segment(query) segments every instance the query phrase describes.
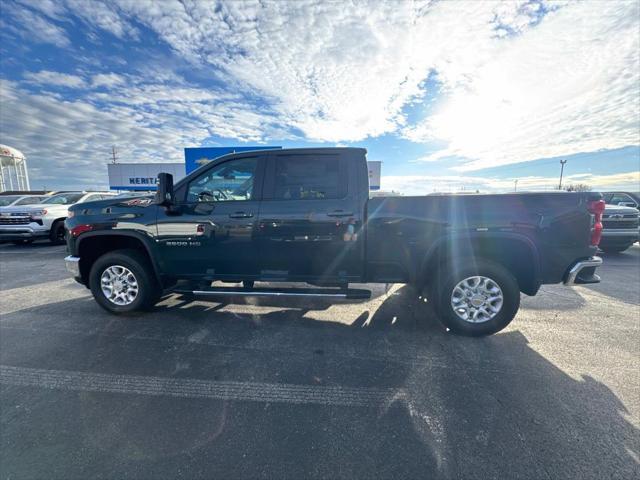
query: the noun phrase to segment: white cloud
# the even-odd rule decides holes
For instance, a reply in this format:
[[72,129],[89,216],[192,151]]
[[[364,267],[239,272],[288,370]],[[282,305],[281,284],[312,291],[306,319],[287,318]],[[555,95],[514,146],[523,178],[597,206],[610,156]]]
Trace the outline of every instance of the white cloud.
[[[423,195],[436,192],[447,192],[474,191],[478,190],[482,193],[493,193],[513,191],[516,186],[514,180],[518,180],[517,187],[518,191],[553,190],[558,188],[558,177],[550,177],[534,176],[507,178],[479,177],[474,176],[440,175],[428,176],[424,175],[404,176],[382,175],[381,186],[384,190],[400,192],[406,195]],[[640,171],[629,172],[607,175],[579,174],[565,176],[562,186],[581,183],[589,185],[595,190],[628,189],[636,192],[640,186]]]
[[301,130],[308,139],[334,141],[357,140],[394,131],[405,122],[400,110],[408,101],[422,93],[422,83],[432,69],[439,71],[442,77],[454,82],[484,59],[477,55],[475,46],[493,41],[497,30],[496,17],[502,23],[512,21],[516,30],[525,30],[520,15],[497,15],[505,8],[494,2],[459,2],[421,3],[397,2],[323,3],[307,1],[288,3],[227,2],[217,6],[202,2],[179,3],[151,0],[118,0],[119,7],[152,29],[181,55],[195,62],[214,65],[226,73],[235,84],[269,99],[279,112],[283,121]]
[[162,0],[118,0],[120,8],[154,30],[181,55],[193,61],[217,66],[238,84],[270,100],[284,122],[301,130],[308,139],[332,141],[357,140],[399,130],[406,124],[401,107],[423,93],[423,82],[430,72],[436,73],[448,100],[422,124],[404,126],[404,136],[418,142],[440,140],[450,145],[433,158],[456,154],[473,160],[466,169],[640,143],[638,131],[639,15],[637,2],[447,2],[419,3],[399,2],[343,3],[289,2],[230,2],[216,6],[202,2],[173,3]]
[[65,10],[64,6],[61,2],[54,0],[16,0],[21,4],[27,6],[52,19],[59,20],[63,18]]
[[[34,183],[45,181],[51,187],[103,186],[106,181],[106,164],[112,144],[117,145],[122,161],[150,162],[183,161],[183,147],[200,145],[203,139],[213,135],[226,136],[248,141],[262,142],[266,134],[285,139],[287,132],[279,130],[276,117],[265,112],[257,114],[254,106],[232,96],[193,89],[174,83],[152,84],[138,78],[131,78],[128,83],[112,87],[108,94],[91,90],[77,91],[78,97],[69,101],[53,93],[33,93],[10,81],[0,81],[0,99],[2,106],[0,125],[4,143],[20,146],[27,156]],[[54,72],[46,72],[45,77]]]
[[536,27],[519,36],[486,45],[487,60],[468,71],[469,81],[454,87],[433,115],[420,124],[405,128],[406,137],[415,141],[444,140],[450,146],[430,157],[433,161],[453,154],[471,159],[461,170],[475,169],[541,158],[640,144],[639,101],[640,67],[639,59],[640,43],[638,2],[606,2],[580,2],[552,12]]
[[138,36],[138,31],[131,23],[124,18],[111,2],[107,3],[100,0],[64,0],[69,11],[89,24],[106,31],[114,35],[119,38],[123,38],[127,36],[135,38]]
[[125,83],[125,78],[121,75],[113,73],[106,74],[99,74],[93,75],[91,83],[94,88],[106,87],[108,88],[120,85]]
[[61,48],[65,48],[69,46],[70,42],[65,30],[50,20],[32,10],[25,8],[20,8],[4,2],[2,4],[2,16],[0,25],[6,33],[10,33],[37,43],[49,43]]
[[45,87],[51,86],[71,88],[80,88],[85,86],[85,82],[83,78],[76,75],[67,74],[51,71],[44,70],[37,72],[29,72],[25,73],[24,78],[27,82],[44,86]]
[[[10,6],[9,17],[34,39],[67,48],[71,45],[63,26],[73,24],[109,32],[137,47],[138,25],[147,26],[180,57],[193,63],[199,74],[206,72],[222,81],[205,88],[176,77],[171,71],[175,59],[168,59],[165,75],[134,77],[132,72],[83,71],[83,77],[45,70],[24,75],[31,84],[76,88],[77,99],[65,102],[52,94],[35,94],[14,83],[7,87],[15,98],[3,110],[21,115],[24,131],[15,124],[8,125],[10,137],[42,154],[63,152],[80,161],[96,157],[96,146],[107,151],[112,142],[135,156],[158,159],[157,145],[178,145],[164,150],[172,158],[182,157],[179,148],[215,135],[250,141],[290,138],[298,129],[304,139],[345,142],[397,132],[417,142],[444,141],[449,146],[431,158],[459,155],[472,160],[465,168],[477,168],[640,143],[638,130],[640,66],[639,14],[637,2],[497,2],[493,1],[445,2],[278,2],[239,1],[219,3],[183,0],[46,1],[29,0],[29,7]],[[432,73],[442,85],[435,113],[415,126],[403,114],[403,107],[413,102],[412,110],[420,110],[426,79]],[[53,111],[62,118],[48,130],[42,122]],[[97,56],[91,68],[103,68]],[[11,116],[3,113],[3,123]]]

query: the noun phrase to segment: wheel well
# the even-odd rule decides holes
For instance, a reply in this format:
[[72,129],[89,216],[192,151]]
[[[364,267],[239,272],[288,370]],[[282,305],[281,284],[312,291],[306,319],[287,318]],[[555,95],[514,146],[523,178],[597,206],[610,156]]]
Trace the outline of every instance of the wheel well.
[[101,256],[107,252],[124,249],[132,249],[137,251],[147,259],[152,266],[153,264],[148,252],[141,240],[133,237],[121,235],[100,235],[82,239],[79,245],[78,254],[80,258],[80,270],[82,281],[87,286],[89,282],[89,273],[94,262]]
[[433,273],[445,265],[455,267],[457,262],[464,266],[478,257],[498,263],[510,271],[517,281],[521,292],[533,296],[538,290],[540,286],[537,255],[528,244],[521,240],[510,238],[465,238],[442,243],[427,259],[421,272],[422,283],[428,284],[431,280],[436,278]]

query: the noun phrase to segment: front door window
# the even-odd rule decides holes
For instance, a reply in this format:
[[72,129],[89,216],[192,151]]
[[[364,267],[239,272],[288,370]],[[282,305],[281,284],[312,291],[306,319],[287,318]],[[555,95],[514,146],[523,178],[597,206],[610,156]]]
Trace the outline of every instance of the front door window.
[[192,181],[189,185],[187,196],[187,203],[213,202],[236,201],[247,201],[253,199],[254,192],[253,188],[257,162],[257,158],[244,158],[223,163],[211,169]]

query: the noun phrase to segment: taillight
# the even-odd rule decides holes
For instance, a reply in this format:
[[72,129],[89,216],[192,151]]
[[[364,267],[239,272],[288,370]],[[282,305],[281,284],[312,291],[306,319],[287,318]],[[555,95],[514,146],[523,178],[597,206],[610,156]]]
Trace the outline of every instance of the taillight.
[[70,230],[71,235],[75,237],[79,236],[82,233],[89,231],[93,229],[92,225],[85,224],[81,224],[74,227]]
[[600,243],[603,228],[602,221],[602,216],[605,209],[605,204],[604,200],[590,201],[588,205],[588,210],[594,217],[594,221],[593,226],[591,232],[591,245],[596,246]]

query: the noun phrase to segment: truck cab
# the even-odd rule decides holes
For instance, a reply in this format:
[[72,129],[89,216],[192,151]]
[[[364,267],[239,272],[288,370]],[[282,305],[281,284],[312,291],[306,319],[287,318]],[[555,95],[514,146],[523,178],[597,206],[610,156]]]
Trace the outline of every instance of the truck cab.
[[[360,149],[310,149],[257,152],[234,155],[207,169],[200,169],[176,185],[172,208],[158,210],[157,225],[157,246],[164,263],[162,270],[175,277],[201,277],[223,280],[248,280],[348,282],[361,281],[363,274],[363,242],[350,237],[349,248],[344,250],[345,236],[361,227],[366,199],[367,187],[357,185],[357,179],[367,173],[356,171],[366,163],[353,161],[354,154],[364,160],[364,151]],[[335,261],[327,263],[328,257]]]

